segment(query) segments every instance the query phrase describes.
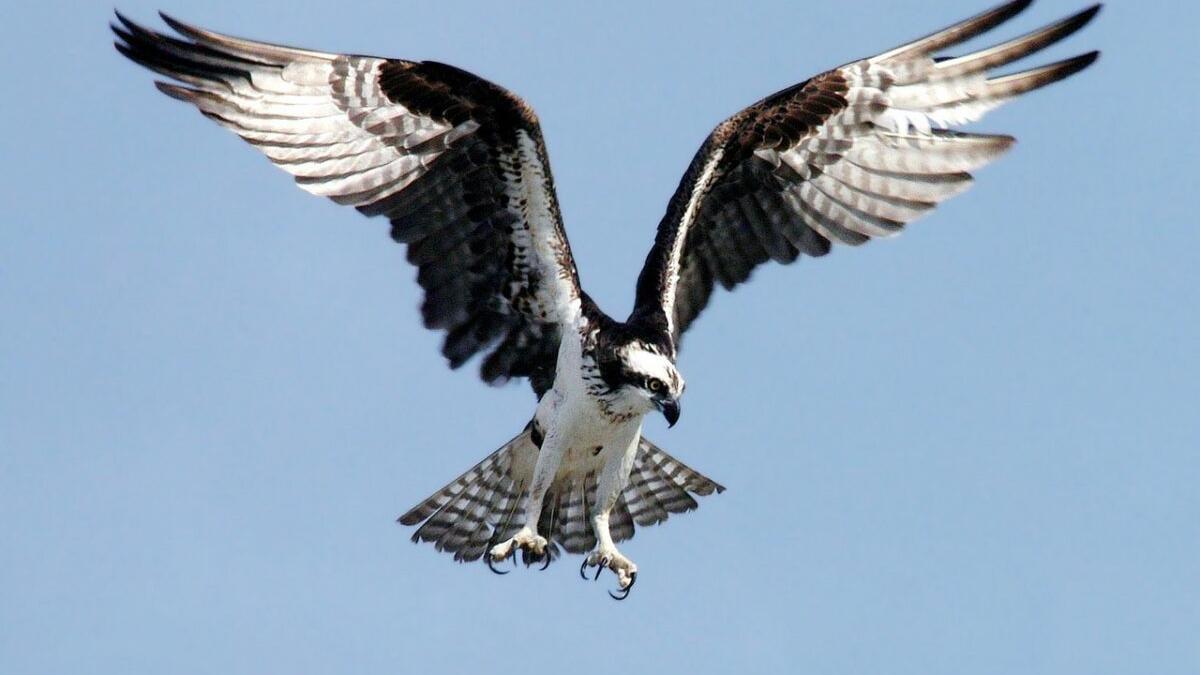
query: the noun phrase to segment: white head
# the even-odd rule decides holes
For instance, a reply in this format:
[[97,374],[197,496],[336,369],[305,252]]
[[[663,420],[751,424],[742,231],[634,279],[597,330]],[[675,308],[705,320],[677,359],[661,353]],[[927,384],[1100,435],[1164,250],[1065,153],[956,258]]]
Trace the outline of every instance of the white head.
[[685,383],[671,359],[663,354],[654,346],[635,340],[616,349],[616,368],[611,368],[605,378],[613,390],[619,390],[640,412],[661,411],[672,426],[677,422],[680,412],[679,398],[685,389]]

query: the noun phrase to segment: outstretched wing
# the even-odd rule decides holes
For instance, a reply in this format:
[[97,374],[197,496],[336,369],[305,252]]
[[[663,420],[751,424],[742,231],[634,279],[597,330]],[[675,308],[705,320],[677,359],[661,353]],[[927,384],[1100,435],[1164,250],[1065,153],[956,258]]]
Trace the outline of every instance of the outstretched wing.
[[728,290],[747,280],[755,267],[769,260],[790,264],[802,254],[824,256],[834,242],[855,245],[899,232],[903,226],[971,186],[971,171],[993,160],[1012,145],[1013,137],[951,131],[950,127],[968,123],[1020,95],[1068,77],[1094,62],[1097,52],[1005,76],[991,77],[989,71],[1038,51],[1077,31],[1096,16],[1098,5],[1025,36],[957,58],[935,58],[938,51],[981,34],[1021,12],[1031,0],[1017,0],[885,53],[843,66],[767,97],[719,125],[699,150],[670,203],[639,279],[633,317],[672,336],[671,348],[707,304],[717,282]]
[[427,327],[446,331],[443,352],[454,368],[494,345],[482,366],[482,378],[490,383],[513,377],[530,377],[539,394],[551,384],[561,326],[572,322],[579,310],[579,280],[562,224],[539,124],[532,110],[512,93],[457,68],[443,64],[323,53],[237,39],[196,28],[162,16],[182,39],[146,29],[117,14],[117,50],[134,61],[183,84],[157,83],[163,93],[196,106],[202,113],[255,146],[307,191],[391,220],[393,240],[407,245],[407,259],[418,268],[417,280],[426,292],[421,312]]

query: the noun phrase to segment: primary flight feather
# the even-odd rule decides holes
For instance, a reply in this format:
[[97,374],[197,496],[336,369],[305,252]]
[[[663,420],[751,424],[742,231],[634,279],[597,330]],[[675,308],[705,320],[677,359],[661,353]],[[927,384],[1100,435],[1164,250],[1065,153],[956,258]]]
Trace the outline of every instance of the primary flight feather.
[[446,332],[442,352],[455,368],[482,352],[481,375],[488,383],[528,377],[539,402],[532,418],[516,437],[399,519],[417,528],[413,540],[428,541],[462,561],[484,559],[490,566],[520,552],[525,561],[548,563],[560,550],[587,554],[581,567],[613,570],[623,599],[637,578],[637,567],[615,547],[636,530],[697,506],[695,499],[724,489],[641,436],[642,417],[656,409],[675,425],[685,384],[675,364],[682,335],[707,305],[716,286],[733,289],[761,263],[827,255],[834,243],[855,246],[890,235],[971,185],[973,172],[1011,147],[1012,137],[954,131],[1024,93],[1066,78],[1094,62],[1097,52],[1000,76],[993,71],[1068,37],[1096,16],[1098,4],[1039,30],[953,59],[939,52],[998,26],[1027,7],[1031,0],[1017,0],[871,58],[854,61],[769,96],[718,125],[699,150],[671,200],[636,286],[635,308],[624,322],[608,316],[583,291],[565,233],[538,120],[530,107],[507,90],[448,64],[317,52],[229,37],[162,16],[179,38],[147,29],[117,13],[117,50],[134,61],[175,81],[157,85],[252,144],[309,192],[390,220],[392,239],[404,244],[425,294],[421,312],[426,327]]

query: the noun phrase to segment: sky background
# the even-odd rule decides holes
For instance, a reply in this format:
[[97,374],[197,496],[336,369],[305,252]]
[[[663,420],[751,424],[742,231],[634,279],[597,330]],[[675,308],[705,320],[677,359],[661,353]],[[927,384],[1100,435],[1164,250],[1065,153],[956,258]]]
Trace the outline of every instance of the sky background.
[[[729,489],[623,546],[642,572],[627,603],[608,600],[612,576],[587,584],[577,577],[578,558],[500,578],[415,544],[393,519],[516,433],[533,410],[526,384],[487,388],[471,366],[451,374],[437,351],[441,336],[420,328],[416,277],[380,222],[303,193],[245,144],[150,86],[153,78],[110,48],[110,4],[45,1],[7,9],[1,183],[6,214],[0,230],[0,672],[7,674],[552,672],[973,674],[1200,673],[1200,230],[1196,217],[1197,10],[1184,4],[1113,2],[1092,26],[1031,64],[1099,48],[1106,54],[1091,70],[993,113],[978,128],[1019,136],[1014,152],[978,174],[977,186],[893,240],[761,270],[734,295],[720,293],[690,333],[679,364],[690,385],[677,428],[649,418],[646,435]],[[609,313],[624,317],[653,229],[694,150],[717,122],[764,95],[841,63],[879,52],[985,8],[990,0],[863,0],[859,2],[519,4],[319,1],[217,3],[171,0],[160,8],[212,29],[301,46],[455,63],[515,90],[539,110],[573,247],[586,288]],[[1032,29],[1083,7],[1074,0],[1043,0],[980,46]],[[157,25],[156,2],[122,1],[130,17]]]

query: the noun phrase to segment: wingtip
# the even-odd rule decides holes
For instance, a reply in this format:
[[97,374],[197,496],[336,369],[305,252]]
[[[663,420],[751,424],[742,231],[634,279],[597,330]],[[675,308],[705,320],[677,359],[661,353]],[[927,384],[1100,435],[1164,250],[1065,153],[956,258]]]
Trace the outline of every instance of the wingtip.
[[1073,26],[1071,33],[1085,26],[1089,23],[1099,14],[1103,7],[1103,3],[1096,3],[1073,15],[1064,22]]
[[977,15],[961,23],[960,25],[979,24],[970,37],[989,31],[1010,20],[1027,9],[1032,4],[1034,0],[1014,0],[1010,2],[996,6]]
[[993,10],[998,16],[1001,23],[1006,21],[1028,9],[1032,4],[1034,0],[1013,0],[1013,1],[997,7]]
[[1032,0],[1013,0],[1007,3],[996,6],[917,40],[905,44],[876,56],[874,60],[886,61],[915,53],[930,56],[937,52],[950,46],[964,42],[987,32],[1008,21],[1032,5]]
[[1082,62],[1079,66],[1077,72],[1086,69],[1098,61],[1103,53],[1099,50],[1094,50],[1081,56]]
[[193,103],[195,100],[196,94],[195,90],[160,80],[156,80],[154,84],[157,89],[164,94],[170,97],[184,102]]
[[131,34],[137,24],[131,20],[118,9],[114,8],[113,12],[116,19],[116,23],[110,22],[109,25],[113,32],[123,36]]
[[1059,80],[1079,72],[1094,64],[1099,58],[1102,53],[1098,50],[1091,51],[1055,64],[1060,67],[1061,74]]
[[1100,53],[1097,49],[1077,56],[1036,68],[988,80],[988,88],[992,95],[1007,97],[1021,95],[1063,80],[1074,75],[1090,66],[1099,58]]
[[195,30],[192,26],[174,17],[162,10],[158,10],[158,15],[171,29],[182,35],[191,35]]
[[128,41],[132,38],[136,40],[139,35],[140,37],[154,39],[158,34],[118,12],[114,12],[121,26],[112,25],[114,31]]
[[[396,518],[397,523],[404,526],[411,526],[419,524],[424,519],[418,511],[419,506],[415,507],[407,512]],[[413,541],[418,541],[415,537]]]

